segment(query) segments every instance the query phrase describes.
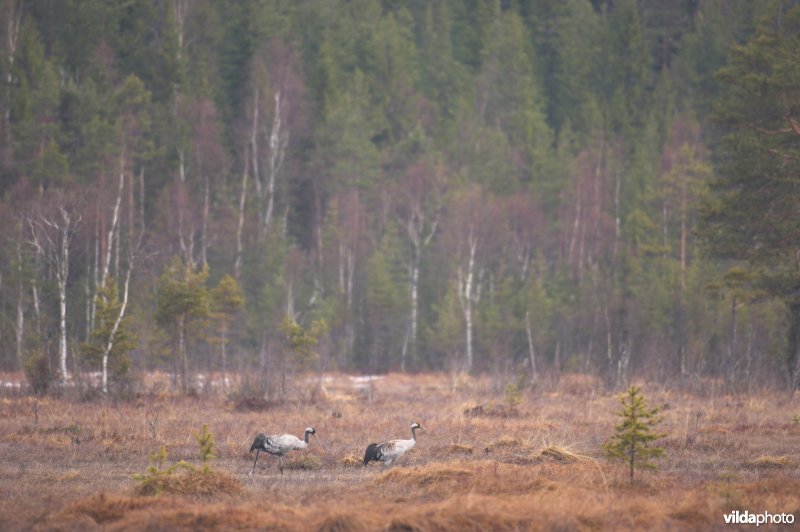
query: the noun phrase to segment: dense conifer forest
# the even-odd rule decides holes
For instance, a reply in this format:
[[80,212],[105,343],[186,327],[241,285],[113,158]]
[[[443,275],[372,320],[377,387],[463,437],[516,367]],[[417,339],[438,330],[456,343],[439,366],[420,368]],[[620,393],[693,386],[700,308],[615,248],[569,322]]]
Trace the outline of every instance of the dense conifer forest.
[[609,388],[622,388],[636,375],[690,387],[710,377],[736,390],[764,385],[796,387],[800,379],[800,149],[800,2],[735,0],[300,0],[3,0],[0,16],[0,369],[24,372],[33,388],[44,391],[68,381],[122,395],[135,389],[144,371],[159,369],[176,375],[174,385],[188,392],[204,386],[197,374],[234,375],[231,387],[285,396],[288,378],[299,372],[339,370],[366,373],[444,371],[516,375],[520,385],[536,385],[565,371],[600,376]]

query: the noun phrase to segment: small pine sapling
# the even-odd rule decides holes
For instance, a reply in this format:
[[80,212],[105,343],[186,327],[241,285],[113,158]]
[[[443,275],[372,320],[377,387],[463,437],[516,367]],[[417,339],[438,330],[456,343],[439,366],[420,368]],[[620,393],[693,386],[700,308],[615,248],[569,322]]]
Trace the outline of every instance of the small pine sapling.
[[603,448],[607,457],[613,460],[619,460],[627,463],[629,467],[631,485],[634,480],[634,472],[636,468],[655,469],[655,465],[649,462],[648,459],[660,457],[664,454],[664,449],[653,445],[654,441],[663,438],[667,434],[655,432],[655,426],[662,421],[662,417],[658,415],[659,407],[649,408],[640,388],[632,386],[618,399],[624,408],[617,414],[622,418],[620,422],[615,428],[615,433],[604,443]]
[[200,433],[195,432],[194,436],[200,448],[200,455],[204,467],[203,471],[207,474],[210,470],[209,461],[216,458],[215,449],[215,443],[213,434],[209,432],[207,424],[204,424],[202,432]]
[[162,493],[189,494],[239,493],[242,489],[238,482],[227,473],[214,471],[210,468],[210,461],[216,458],[214,436],[208,429],[208,425],[204,424],[201,432],[192,433],[199,446],[200,455],[203,465],[201,469],[192,464],[182,460],[165,468],[167,457],[166,447],[162,445],[159,451],[148,455],[148,461],[152,463],[145,472],[132,475],[133,480],[139,482],[137,493],[145,495],[158,495]]

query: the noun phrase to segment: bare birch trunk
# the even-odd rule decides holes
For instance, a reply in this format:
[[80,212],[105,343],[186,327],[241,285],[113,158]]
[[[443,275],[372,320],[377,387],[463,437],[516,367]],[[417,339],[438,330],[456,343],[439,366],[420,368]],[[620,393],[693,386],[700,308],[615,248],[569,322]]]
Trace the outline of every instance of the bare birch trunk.
[[733,382],[734,376],[734,362],[738,348],[738,332],[737,309],[737,300],[736,295],[733,295],[731,305],[731,336],[727,351],[727,358],[725,371],[726,377],[726,382],[729,386]]
[[124,317],[128,301],[129,285],[131,274],[133,267],[133,260],[131,259],[126,276],[123,291],[123,299],[119,314],[116,318],[102,355],[102,388],[104,396],[108,394],[108,358],[114,344],[114,339],[120,324]]
[[[23,3],[21,0],[13,1],[13,5],[7,22],[6,41],[7,63],[6,87],[4,117],[4,124],[7,129],[10,123],[10,111],[11,89],[13,85],[13,71],[16,55],[22,17],[22,11]],[[7,136],[10,132],[6,131]]]
[[208,175],[205,172],[203,177],[204,181],[204,197],[203,212],[201,226],[201,262],[203,266],[207,266],[208,232],[208,222],[210,211],[210,180]]
[[238,281],[241,273],[243,250],[243,231],[247,193],[247,185],[249,170],[249,156],[247,146],[244,155],[244,165],[239,203],[239,213],[236,237],[237,247],[236,258],[234,264],[234,276]]
[[459,287],[458,294],[465,320],[466,362],[466,371],[471,372],[474,363],[473,340],[473,301],[476,297],[474,293],[474,279],[475,257],[477,246],[477,238],[471,233],[469,237],[469,254],[466,274],[463,273],[460,266],[458,272],[458,283]]
[[624,328],[619,341],[618,379],[618,381],[623,388],[627,388],[629,381],[629,374],[628,370],[630,362],[630,350],[628,336]]
[[16,319],[15,333],[17,366],[21,371],[23,368],[23,349],[24,327],[24,298],[23,275],[22,250],[22,220],[20,219],[18,225],[18,234],[16,250],[17,258],[17,275],[18,273],[17,286]]
[[282,167],[289,139],[288,132],[284,132],[282,120],[283,108],[280,90],[275,93],[275,103],[273,123],[269,142],[270,150],[269,169],[266,196],[267,203],[264,215],[264,231],[267,232],[270,227],[274,205],[275,185],[278,174]]
[[538,375],[536,362],[535,351],[535,346],[533,341],[533,337],[530,323],[529,312],[526,312],[526,331],[529,350],[529,358],[531,366],[531,385],[535,385],[538,379]]
[[18,369],[22,370],[24,366],[23,359],[24,320],[23,295],[23,287],[21,279],[18,284],[15,334],[16,354],[16,358]]
[[36,334],[37,336],[41,337],[41,320],[40,303],[38,287],[35,273],[31,278],[31,293],[33,302],[35,322]]
[[68,375],[67,370],[67,327],[66,322],[67,318],[66,311],[67,304],[66,293],[66,285],[69,272],[69,249],[71,226],[72,221],[68,212],[62,206],[61,211],[63,222],[61,229],[60,256],[57,265],[57,280],[59,296],[59,380],[61,385],[65,387]]
[[188,357],[185,342],[185,332],[186,316],[180,316],[178,324],[178,331],[179,335],[178,340],[178,348],[181,365],[181,384],[183,393],[187,395],[189,388],[189,378]]
[[621,237],[621,179],[618,171],[615,171],[614,179],[615,179],[614,199],[615,221],[615,235],[613,249],[614,258],[618,256],[619,244]]
[[407,232],[412,245],[412,257],[409,269],[410,277],[410,293],[411,301],[409,331],[407,340],[404,344],[401,360],[401,370],[405,371],[409,347],[412,355],[416,355],[418,330],[419,286],[419,279],[422,251],[431,241],[438,227],[438,214],[427,236],[423,240],[421,232],[425,219],[421,209],[411,215],[407,224]]
[[222,321],[221,332],[221,342],[222,380],[222,388],[224,392],[226,389],[226,380],[227,362],[226,343],[227,323],[224,317]]
[[259,119],[259,104],[260,94],[258,89],[256,87],[254,94],[253,112],[250,143],[251,151],[253,177],[258,197],[260,201],[262,197],[261,183],[261,179],[258,162],[259,158],[258,143]]
[[681,276],[680,280],[682,294],[685,290],[686,286],[687,246],[687,186],[686,179],[681,179],[681,195],[680,199],[681,203],[681,222],[680,245],[680,268]]
[[606,326],[606,352],[607,364],[606,385],[609,389],[615,385],[613,375],[614,377],[614,361],[612,335],[612,326],[607,306],[603,306],[603,314]]
[[575,216],[573,221],[569,245],[568,252],[568,258],[574,267],[573,259],[574,253],[579,237],[582,205],[581,198],[581,191],[579,186],[576,192]]
[[[419,255],[415,253],[410,279],[411,285],[411,302],[409,332],[408,344],[413,355],[416,351],[418,319],[418,300],[419,278],[420,260]],[[405,371],[406,367],[408,347],[404,346],[401,362],[401,371]]]
[[[92,318],[93,293],[91,287],[91,261],[87,259],[86,268],[86,273],[84,281],[84,295],[86,303],[85,314],[85,322],[84,341],[88,342],[90,338],[92,329],[92,323],[91,316]],[[87,252],[87,256],[91,256],[91,254]]]
[[137,247],[145,235],[146,228],[145,215],[145,195],[144,172],[144,167],[140,167],[139,182],[140,187],[139,194],[139,207],[140,211],[139,215],[140,219],[140,233],[138,237]]
[[[179,68],[182,62],[185,37],[185,22],[190,2],[187,0],[173,0],[172,4],[177,36],[177,44],[176,57]],[[174,83],[173,115],[177,115],[177,108],[178,96],[180,92],[180,86],[179,82],[180,78],[179,76]]]
[[[119,181],[116,199],[112,213],[112,219],[107,238],[106,252],[104,260],[102,273],[97,288],[104,286],[109,273],[110,265],[112,256],[112,252],[119,222],[119,215],[123,195],[124,181],[124,152],[120,154],[119,169]],[[119,242],[117,242],[117,249],[119,246]]]

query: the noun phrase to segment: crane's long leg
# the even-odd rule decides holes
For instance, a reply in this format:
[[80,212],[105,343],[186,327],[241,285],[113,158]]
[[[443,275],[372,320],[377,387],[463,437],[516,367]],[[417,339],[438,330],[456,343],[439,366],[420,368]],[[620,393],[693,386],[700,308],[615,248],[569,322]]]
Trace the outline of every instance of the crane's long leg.
[[261,451],[257,449],[257,454],[253,465],[251,470],[250,474],[254,474],[253,473],[255,469],[256,465],[260,452]]
[[283,456],[279,456],[279,467],[281,475],[283,475],[283,468],[284,470],[283,461]]

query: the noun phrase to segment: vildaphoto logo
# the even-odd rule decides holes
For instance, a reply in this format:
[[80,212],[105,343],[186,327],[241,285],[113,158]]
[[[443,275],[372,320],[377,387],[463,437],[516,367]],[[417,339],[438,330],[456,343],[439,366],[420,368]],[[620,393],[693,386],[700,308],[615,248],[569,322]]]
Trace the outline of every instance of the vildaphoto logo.
[[790,513],[773,514],[768,512],[756,513],[751,513],[745,509],[744,513],[737,510],[723,515],[726,524],[753,524],[757,526],[764,524],[794,524],[794,515]]

